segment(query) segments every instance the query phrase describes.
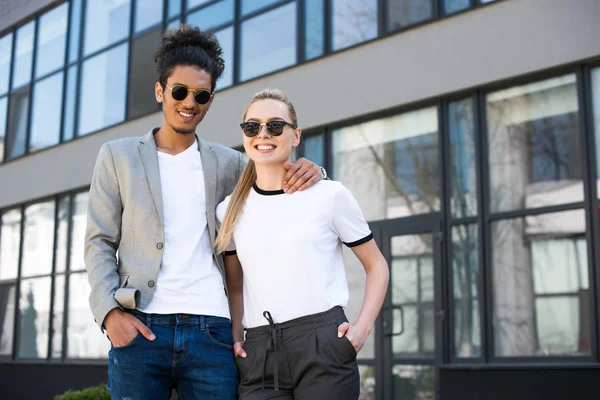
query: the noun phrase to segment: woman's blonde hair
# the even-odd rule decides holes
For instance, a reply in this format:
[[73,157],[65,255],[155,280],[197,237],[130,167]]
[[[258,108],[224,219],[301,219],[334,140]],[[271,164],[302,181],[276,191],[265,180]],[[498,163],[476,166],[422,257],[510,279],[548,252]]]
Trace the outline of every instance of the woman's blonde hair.
[[[232,194],[214,246],[217,254],[221,253],[225,251],[232,238],[235,227],[242,213],[246,200],[251,189],[256,180],[256,168],[253,161],[249,160]],[[244,110],[243,117],[243,122],[251,105],[258,101],[269,99],[283,102],[288,108],[292,124],[297,124],[297,117],[295,109],[293,105],[286,95],[282,91],[275,89],[265,89],[255,94]]]

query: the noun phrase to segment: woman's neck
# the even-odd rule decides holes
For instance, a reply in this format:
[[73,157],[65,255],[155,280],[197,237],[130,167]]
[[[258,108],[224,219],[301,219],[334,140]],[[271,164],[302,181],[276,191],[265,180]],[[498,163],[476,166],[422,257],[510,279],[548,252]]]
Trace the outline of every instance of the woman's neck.
[[283,164],[266,164],[264,165],[256,165],[256,171],[257,177],[256,184],[260,189],[269,191],[272,190],[279,190],[283,189],[283,181],[287,172]]

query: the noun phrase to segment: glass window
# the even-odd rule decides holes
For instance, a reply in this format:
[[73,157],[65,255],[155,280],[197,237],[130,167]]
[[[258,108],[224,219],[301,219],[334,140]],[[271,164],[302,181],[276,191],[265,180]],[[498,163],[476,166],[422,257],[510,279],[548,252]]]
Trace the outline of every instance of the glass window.
[[71,274],[69,278],[69,292],[67,340],[68,349],[66,354],[70,358],[106,358],[110,347],[110,342],[101,332],[95,322],[89,306],[88,299],[91,290],[88,282],[86,272]]
[[440,175],[438,141],[438,119],[436,107],[430,107],[335,130],[332,134],[333,169],[329,173],[337,180],[341,181],[352,191],[368,221],[396,218],[437,211],[440,209]]
[[58,220],[56,248],[56,256],[55,269],[56,273],[66,272],[68,244],[67,241],[69,213],[70,201],[68,196],[64,196],[59,199],[58,204]]
[[176,19],[170,22],[169,23],[167,27],[169,29],[174,28],[178,28],[181,23],[181,21],[180,19]]
[[[195,7],[209,2],[213,0],[187,0],[187,9],[189,10]],[[177,0],[170,0],[171,3],[179,1]],[[180,0],[179,3],[181,3]]]
[[19,308],[19,337],[17,358],[47,358],[48,350],[50,312],[51,284],[51,277],[44,277],[42,278],[26,279],[21,282],[21,286]]
[[29,96],[29,86],[26,86],[12,93],[10,97],[8,117],[8,124],[6,138],[6,155],[7,159],[18,157],[25,154],[26,146],[27,124],[28,118]]
[[492,224],[492,233],[494,313],[493,317],[495,353],[499,356],[589,355],[591,340],[590,302],[591,294],[589,288],[585,214],[583,210],[573,210],[499,221]]
[[242,0],[242,15],[246,15],[270,5],[277,3],[282,0]]
[[212,5],[201,9],[188,15],[187,19],[187,23],[197,26],[204,31],[227,23],[233,20],[235,8],[234,0],[222,0]]
[[71,0],[70,20],[69,29],[69,62],[72,62],[78,59],[79,55],[79,48],[81,32],[82,0]]
[[[167,0],[168,2],[168,18],[171,18],[180,15],[181,11],[181,4],[182,4],[181,0]],[[188,0],[188,4],[189,4],[195,0]]]
[[325,43],[324,32],[324,0],[305,0],[305,36],[305,58],[308,60],[315,58],[324,54]]
[[77,92],[77,81],[78,69],[77,65],[72,65],[67,71],[67,79],[65,95],[66,96],[64,114],[63,137],[63,141],[69,141],[75,137],[75,107]]
[[0,95],[5,94],[8,90],[10,69],[11,61],[12,43],[13,37],[12,33],[10,33],[0,38]]
[[393,30],[400,29],[426,20],[431,19],[433,15],[432,6],[432,1],[416,0],[388,0],[387,30]]
[[435,382],[435,371],[434,367],[427,365],[392,365],[392,383],[393,399],[433,399],[436,397],[435,392],[436,383]]
[[40,17],[39,22],[36,51],[37,51],[36,62],[36,71],[35,76],[40,77],[49,73],[61,67],[64,63],[64,58],[66,41],[67,21],[68,3],[63,3],[62,5],[48,12]]
[[[296,3],[291,3],[259,16],[243,22],[242,27],[241,70],[241,79],[246,80],[292,65],[296,62]],[[273,32],[278,32],[274,36]]]
[[86,224],[87,208],[89,197],[89,192],[83,192],[78,194],[74,198],[74,204],[72,220],[72,232],[70,252],[70,271],[85,271],[84,257],[83,253],[84,247],[84,241]]
[[17,277],[18,272],[19,252],[21,236],[21,213],[20,209],[13,209],[3,213],[2,216],[0,238],[0,281],[3,280],[13,279]]
[[83,135],[123,121],[125,117],[125,104],[128,49],[127,43],[117,47],[85,61],[82,68],[81,91],[81,99],[86,99],[80,103],[80,112],[78,124],[78,135]]
[[135,32],[139,32],[154,25],[162,22],[163,16],[163,0],[136,0],[135,7],[135,24],[134,26]]
[[473,101],[469,99],[449,103],[448,112],[450,147],[450,157],[449,174],[452,197],[451,201],[452,217],[457,218],[472,216],[477,214],[477,192],[476,159],[473,112]]
[[[592,98],[593,122],[595,134],[596,158],[597,172],[596,172],[599,184],[598,187],[600,187],[600,68],[596,68],[592,70]],[[600,189],[597,194],[600,198]],[[1,105],[0,107],[0,117],[1,115]]]
[[129,66],[130,70],[129,89],[128,119],[135,118],[159,110],[159,107],[155,97],[155,84],[158,80],[158,76],[155,64],[151,61],[157,46],[161,38],[161,27],[157,28],[133,39],[132,44],[131,60]]
[[478,357],[481,353],[481,345],[479,307],[480,302],[478,290],[479,273],[478,254],[478,244],[477,225],[465,225],[452,227],[452,266],[453,282],[454,324],[454,354],[458,357]]
[[32,105],[31,136],[29,146],[30,153],[59,143],[60,139],[60,132],[63,86],[63,71],[35,83],[34,90],[34,95]]
[[579,128],[579,115],[576,78],[573,74],[498,91],[487,95],[487,121],[489,153],[491,194],[491,211],[502,211],[555,205],[583,201],[582,162]]
[[12,88],[16,88],[28,83],[31,79],[32,60],[34,40],[35,21],[32,21],[18,29],[16,35],[16,46],[12,80]]
[[85,40],[85,49],[84,54],[88,55],[109,45],[127,37],[129,33],[130,15],[130,0],[115,0],[111,1],[95,0],[87,0],[86,5]]
[[5,98],[0,98],[0,164],[3,160],[4,152],[4,147],[6,131],[7,108],[8,106],[8,97],[3,97]]
[[304,157],[320,166],[325,166],[324,153],[324,134],[317,134],[319,135],[314,135],[304,138],[303,142],[303,157]]
[[223,52],[221,56],[223,59],[225,64],[225,68],[221,77],[217,84],[217,88],[222,89],[231,86],[233,83],[234,43],[234,27],[229,27],[214,33],[221,46]]
[[26,277],[49,274],[52,272],[52,266],[54,242],[54,225],[55,201],[49,201],[31,205],[25,208],[25,224],[23,240],[23,250],[21,270],[21,276]]
[[369,40],[374,39],[378,33],[377,0],[332,0],[333,29],[333,49],[338,50]]
[[443,7],[444,5],[444,10],[445,14],[451,14],[460,11],[464,10],[470,7],[470,0],[444,0]]
[[53,323],[52,346],[52,352],[51,357],[56,359],[62,357],[63,326],[64,316],[65,288],[65,276],[61,274],[56,276],[54,282],[54,308],[52,314]]
[[13,348],[14,328],[14,324],[16,301],[16,286],[13,284],[1,284],[0,287],[0,355],[11,355]]

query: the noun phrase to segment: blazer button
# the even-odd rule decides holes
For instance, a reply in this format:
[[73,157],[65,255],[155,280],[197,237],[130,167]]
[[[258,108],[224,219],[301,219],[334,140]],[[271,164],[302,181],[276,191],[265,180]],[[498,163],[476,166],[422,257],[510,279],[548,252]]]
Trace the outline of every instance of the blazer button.
[[164,243],[160,242],[159,243],[158,242],[156,246],[159,250],[163,249],[163,244]]
[[149,282],[148,280],[148,286],[151,287],[151,288],[155,286],[155,284],[154,280],[150,280]]

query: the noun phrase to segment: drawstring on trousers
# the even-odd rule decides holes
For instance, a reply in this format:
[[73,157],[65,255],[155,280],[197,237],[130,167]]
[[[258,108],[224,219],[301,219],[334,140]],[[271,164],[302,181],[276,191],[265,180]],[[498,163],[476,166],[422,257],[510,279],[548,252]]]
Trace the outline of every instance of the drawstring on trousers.
[[264,356],[263,360],[262,379],[262,388],[264,391],[265,381],[265,377],[266,363],[268,351],[272,350],[274,353],[274,390],[277,391],[279,390],[278,374],[278,361],[277,338],[277,324],[275,324],[269,311],[264,311],[263,315],[268,322],[270,328],[266,343]]

